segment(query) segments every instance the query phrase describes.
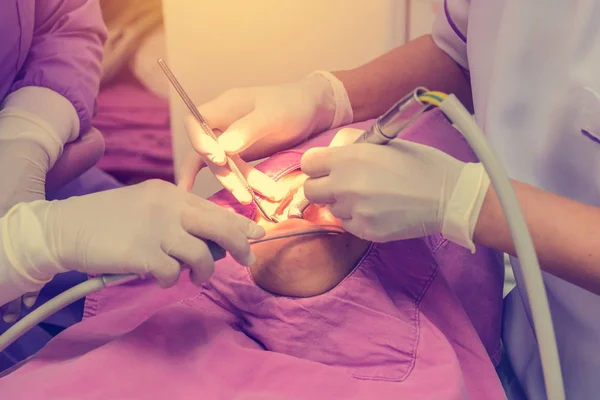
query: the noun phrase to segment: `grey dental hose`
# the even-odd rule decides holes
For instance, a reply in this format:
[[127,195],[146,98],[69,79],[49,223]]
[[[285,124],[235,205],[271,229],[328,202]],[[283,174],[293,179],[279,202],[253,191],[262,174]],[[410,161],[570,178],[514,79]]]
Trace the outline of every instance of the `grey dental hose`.
[[[4,350],[27,332],[50,316],[73,303],[93,293],[109,287],[120,285],[141,278],[136,274],[106,274],[101,276],[90,279],[75,286],[63,292],[32,311],[14,324],[0,336],[0,353]],[[335,235],[343,233],[342,229],[338,227],[329,225],[316,225],[315,227],[303,230],[299,230],[285,231],[264,237],[250,242],[251,245],[282,239],[309,235],[322,234]],[[206,242],[215,262],[226,257],[226,251],[213,241],[207,240]]]
[[90,294],[111,286],[118,285],[140,278],[135,274],[112,274],[93,278],[79,284],[65,291],[43,304],[15,323],[0,336],[0,352],[5,350],[9,346],[28,331],[55,313]]
[[439,107],[453,124],[463,135],[485,168],[496,191],[509,226],[515,246],[516,252],[522,267],[524,289],[531,308],[531,314],[541,360],[547,399],[552,400],[565,400],[565,394],[562,374],[554,330],[547,296],[540,267],[531,236],[528,229],[522,212],[512,185],[498,158],[488,145],[483,133],[476,123],[474,119],[454,95],[448,95],[446,99],[442,101]]

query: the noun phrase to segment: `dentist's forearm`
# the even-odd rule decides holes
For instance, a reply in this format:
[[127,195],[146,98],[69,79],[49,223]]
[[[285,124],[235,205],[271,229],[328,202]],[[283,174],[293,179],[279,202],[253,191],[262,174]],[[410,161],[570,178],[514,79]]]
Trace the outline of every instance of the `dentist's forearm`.
[[[526,219],[542,269],[554,275],[597,294],[600,294],[600,208],[595,207],[571,200],[517,181],[513,181],[513,186]],[[495,191],[491,186],[485,199],[474,234],[474,242],[515,255],[515,249],[508,226]]]
[[348,93],[354,115],[354,122],[365,120],[379,116],[406,94],[419,86],[424,86],[431,90],[453,93],[470,109],[472,104],[470,83],[461,69],[451,58],[436,45],[430,35],[426,35],[402,45],[366,64],[352,70],[332,72],[336,77],[342,81]]

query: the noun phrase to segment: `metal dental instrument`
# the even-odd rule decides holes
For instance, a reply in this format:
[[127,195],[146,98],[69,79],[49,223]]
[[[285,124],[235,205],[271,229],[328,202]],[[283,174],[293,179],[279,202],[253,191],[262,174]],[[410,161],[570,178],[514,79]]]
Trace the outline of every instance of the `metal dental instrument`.
[[[423,87],[419,87],[410,93],[395,104],[377,119],[374,124],[359,137],[354,143],[367,143],[381,145],[385,145],[398,136],[400,132],[421,116],[424,112],[433,107],[432,105],[424,103],[419,99],[419,95],[425,94],[429,90]],[[304,196],[303,186],[298,190],[297,195],[304,197],[292,203],[288,209],[288,218],[302,218],[304,212],[310,203]]]
[[267,242],[282,239],[296,237],[319,234],[338,235],[344,233],[343,229],[339,227],[331,225],[321,225],[323,226],[318,226],[311,230],[294,231],[289,233],[285,233],[285,232],[271,236],[267,236],[261,239],[250,241],[250,245]]
[[[218,140],[217,137],[212,130],[203,116],[201,115],[191,99],[187,94],[181,85],[163,59],[159,59],[157,62],[191,113],[207,135],[216,141]],[[264,217],[268,220],[276,223],[281,221],[278,219],[268,215],[262,205],[262,199],[257,196],[251,187],[248,182],[232,159],[228,155],[227,160],[227,165],[247,191],[251,194],[253,202]]]

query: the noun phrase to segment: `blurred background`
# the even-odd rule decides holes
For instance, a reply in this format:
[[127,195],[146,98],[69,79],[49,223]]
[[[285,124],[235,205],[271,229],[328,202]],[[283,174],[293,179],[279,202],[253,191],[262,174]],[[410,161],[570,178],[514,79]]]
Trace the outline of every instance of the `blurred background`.
[[[335,70],[356,67],[413,38],[429,33],[436,13],[440,8],[443,0],[149,0],[101,0],[103,15],[109,31],[109,39],[106,45],[101,91],[98,101],[98,113],[93,124],[105,135],[106,151],[98,166],[126,184],[153,178],[175,181],[177,169],[191,150],[183,124],[187,111],[181,100],[172,90],[155,60],[164,57],[197,106],[234,87],[273,84],[298,79],[316,69]],[[207,197],[222,188],[208,171],[202,171],[193,190],[196,194]]]

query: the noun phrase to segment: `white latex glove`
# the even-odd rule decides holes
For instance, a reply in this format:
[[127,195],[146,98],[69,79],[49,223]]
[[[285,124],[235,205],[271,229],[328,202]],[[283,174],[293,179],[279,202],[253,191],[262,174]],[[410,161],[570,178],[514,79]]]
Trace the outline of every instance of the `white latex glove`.
[[352,144],[364,131],[353,129],[341,129],[329,148],[315,148],[306,152],[301,161],[301,168],[309,177],[304,186],[306,198],[317,204],[327,204],[332,214],[341,219],[344,229],[361,238],[377,242],[383,242],[421,237],[441,232],[447,239],[474,251],[473,233],[490,181],[482,165],[478,163],[463,163],[435,148],[397,139],[384,146],[368,144]]
[[46,88],[32,87],[25,87],[7,96],[0,107],[0,216],[5,214],[11,207],[20,202],[45,199],[45,182],[46,174],[62,153],[64,144],[75,139],[79,132],[79,120],[73,106],[66,98]]
[[[181,173],[179,184],[188,190],[192,187],[197,174],[207,161],[214,166],[222,166],[226,163],[225,154],[236,155],[241,153],[246,161],[257,160],[302,142],[314,134],[352,122],[352,109],[344,86],[336,77],[327,72],[317,71],[297,82],[275,86],[240,88],[227,91],[215,99],[199,107],[199,111],[206,119],[212,129],[222,133],[217,143],[204,133],[201,128],[193,118],[188,118],[186,125],[191,144],[197,153],[192,154]],[[237,157],[236,162],[241,170],[247,175],[251,186],[271,200],[280,200],[285,194],[279,186]],[[246,203],[252,200],[236,179],[227,179],[229,172],[221,168],[217,177],[226,189],[231,191],[240,202]]]
[[209,279],[214,269],[214,261],[206,244],[202,239],[209,239],[219,244],[244,266],[255,262],[247,239],[263,237],[265,230],[252,221],[166,182],[155,180],[128,187],[68,199],[64,201],[21,203],[10,210],[0,223],[2,244],[0,253],[4,254],[5,261],[0,263],[0,300],[8,301],[26,292],[38,289],[57,273],[74,270],[90,274],[119,273],[131,273],[154,276],[162,287],[175,285],[180,273],[180,263],[189,266],[192,281],[199,284]]
[[[79,121],[75,108],[67,99],[52,90],[40,87],[24,87],[8,95],[0,106],[0,216],[4,215],[11,207],[18,203],[45,199],[45,185],[46,175],[62,153],[64,144],[75,139],[79,132]],[[20,314],[22,299],[15,299],[12,303],[0,309],[0,314],[6,322],[14,322]],[[32,307],[39,293],[27,293],[22,300],[27,307]]]

